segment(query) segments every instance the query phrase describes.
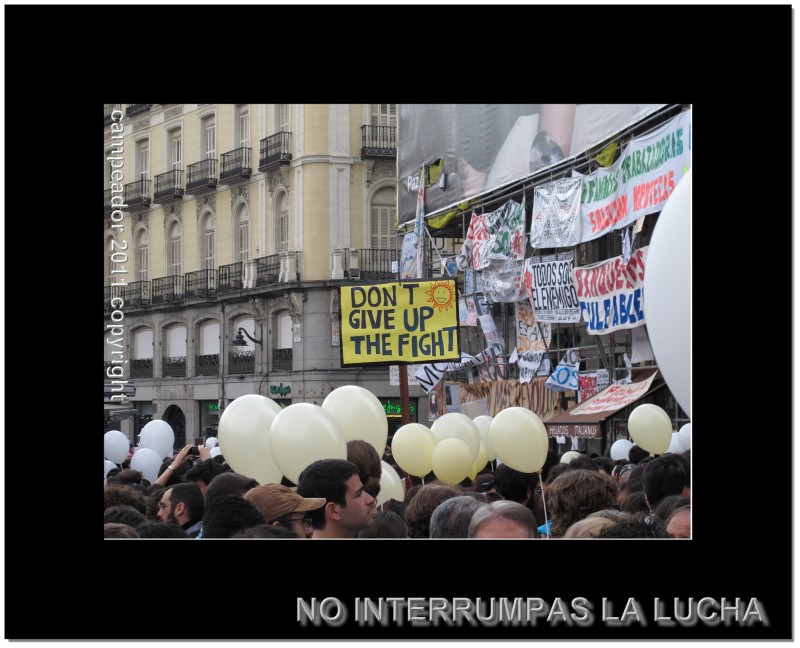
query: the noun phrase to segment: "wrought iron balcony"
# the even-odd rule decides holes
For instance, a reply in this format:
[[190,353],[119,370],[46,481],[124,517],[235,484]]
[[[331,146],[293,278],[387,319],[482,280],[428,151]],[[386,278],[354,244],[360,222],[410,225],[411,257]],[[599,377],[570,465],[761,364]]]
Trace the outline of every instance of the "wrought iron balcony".
[[142,306],[150,304],[150,281],[146,280],[131,283],[122,289],[122,296],[125,306]]
[[225,293],[243,289],[243,273],[242,262],[239,262],[218,267],[218,278],[217,289],[218,293]]
[[151,203],[150,194],[150,180],[146,179],[141,180],[124,185],[123,202],[129,209],[144,208],[149,207]]
[[153,358],[147,358],[145,359],[132,359],[131,361],[130,378],[153,378]]
[[256,286],[265,286],[278,283],[280,272],[280,254],[275,254],[256,259]]
[[154,304],[179,301],[183,299],[184,276],[175,275],[151,280],[151,303]]
[[229,152],[222,155],[221,160],[220,177],[220,181],[229,181],[239,179],[245,179],[251,176],[252,170],[250,165],[251,155],[251,147],[242,147]]
[[144,112],[150,109],[151,104],[131,104],[126,107],[126,116],[130,117]]
[[217,186],[217,159],[208,159],[191,165],[187,166],[187,174],[186,193],[191,194],[214,188]]
[[174,200],[180,199],[184,195],[183,182],[183,170],[175,170],[155,176],[155,184],[154,203],[165,203]]
[[184,298],[187,299],[212,297],[216,295],[216,286],[217,272],[214,268],[185,273],[185,285]]
[[392,271],[392,262],[398,261],[398,251],[395,249],[360,249],[359,258],[359,267],[360,279],[364,280],[383,279],[393,279],[397,277],[397,273]]
[[281,164],[289,163],[292,158],[291,151],[291,132],[279,132],[260,141],[259,171],[263,171]]
[[186,356],[180,357],[162,357],[162,377],[186,377]]
[[211,354],[207,355],[200,355],[195,357],[195,372],[197,376],[215,375],[219,375],[219,354]]
[[293,365],[293,359],[292,348],[285,348],[281,349],[273,349],[272,358],[273,367],[272,368],[273,371],[292,371]]
[[104,190],[104,215],[111,214],[112,210],[111,201],[112,194],[111,189],[107,189],[109,190]]
[[396,133],[396,127],[392,126],[382,126],[364,125],[362,128],[362,138],[361,159],[395,159],[397,154]]
[[255,356],[254,351],[229,352],[228,374],[236,374],[255,373]]

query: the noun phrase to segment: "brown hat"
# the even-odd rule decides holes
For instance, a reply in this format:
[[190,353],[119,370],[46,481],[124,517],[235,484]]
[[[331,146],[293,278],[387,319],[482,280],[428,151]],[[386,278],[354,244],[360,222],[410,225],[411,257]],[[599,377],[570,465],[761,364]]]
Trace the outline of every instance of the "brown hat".
[[273,522],[293,512],[303,512],[318,509],[324,506],[326,502],[326,498],[304,498],[288,487],[280,484],[271,483],[252,488],[245,494],[244,498],[256,506],[262,513],[267,523]]

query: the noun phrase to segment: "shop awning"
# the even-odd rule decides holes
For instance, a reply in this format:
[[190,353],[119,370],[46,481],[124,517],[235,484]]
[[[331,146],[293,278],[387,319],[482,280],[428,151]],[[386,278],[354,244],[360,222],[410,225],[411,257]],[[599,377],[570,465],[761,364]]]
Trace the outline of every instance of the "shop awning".
[[627,385],[612,385],[570,410],[557,413],[544,422],[549,436],[573,436],[581,438],[601,438],[601,423],[623,409],[637,402],[667,385],[657,368],[638,368],[631,371],[631,383]]

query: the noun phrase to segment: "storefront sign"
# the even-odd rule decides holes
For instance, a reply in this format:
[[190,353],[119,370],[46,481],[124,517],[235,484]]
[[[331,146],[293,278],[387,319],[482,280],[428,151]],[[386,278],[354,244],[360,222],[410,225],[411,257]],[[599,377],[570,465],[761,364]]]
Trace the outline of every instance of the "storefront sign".
[[[390,398],[384,398],[381,402],[387,417],[394,418],[402,417],[402,403],[400,399]],[[409,414],[413,417],[416,413],[416,407],[414,403],[409,403]]]
[[285,397],[291,394],[291,385],[284,386],[281,382],[280,385],[271,385],[269,388],[269,393],[272,395],[277,395],[281,397]]
[[586,424],[563,424],[547,425],[548,437],[567,436],[582,438],[601,438],[601,427],[599,423],[590,423]]

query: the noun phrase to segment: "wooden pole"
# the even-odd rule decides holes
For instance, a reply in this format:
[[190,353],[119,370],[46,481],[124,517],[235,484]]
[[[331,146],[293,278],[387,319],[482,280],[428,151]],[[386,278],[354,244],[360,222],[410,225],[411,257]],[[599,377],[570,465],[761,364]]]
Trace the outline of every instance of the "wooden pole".
[[407,365],[401,363],[399,366],[400,394],[401,398],[401,421],[402,425],[410,424],[410,409],[408,383]]

